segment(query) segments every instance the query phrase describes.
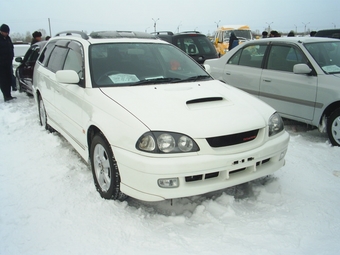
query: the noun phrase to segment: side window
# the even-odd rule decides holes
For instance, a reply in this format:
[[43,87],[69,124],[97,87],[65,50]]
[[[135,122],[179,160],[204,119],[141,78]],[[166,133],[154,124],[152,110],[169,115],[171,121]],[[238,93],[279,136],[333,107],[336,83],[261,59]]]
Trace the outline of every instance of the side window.
[[80,80],[81,79],[84,77],[83,72],[84,67],[83,66],[83,58],[82,49],[81,45],[76,42],[72,41],[68,46],[70,49],[67,54],[63,70],[72,70],[76,71],[79,76]]
[[51,53],[54,48],[56,41],[52,41],[50,42],[49,42],[41,53],[39,57],[39,61],[42,65],[46,66],[49,59]]
[[48,62],[47,68],[51,70],[53,72],[57,72],[58,70],[62,70],[64,65],[66,55],[68,51],[68,48],[60,47],[56,46],[53,50],[51,54],[50,59]]
[[39,48],[34,48],[36,49],[33,49],[29,57],[28,58],[28,62],[36,62],[37,59],[39,55]]
[[82,72],[82,60],[81,55],[77,52],[71,49],[70,49],[68,53],[66,58],[65,63],[63,70],[73,70],[77,72],[79,76],[79,78],[81,78],[83,77]]
[[228,64],[238,65],[239,63],[240,56],[242,52],[242,50],[237,51],[230,59],[229,58]]
[[269,56],[268,58],[267,69],[272,70],[291,72],[293,72],[293,66],[296,64],[303,63],[307,63],[307,59],[304,55],[299,49],[292,46],[280,45],[273,45],[270,50]]
[[23,62],[27,62],[31,55],[32,55],[33,49],[31,48],[29,49],[28,50],[25,55],[23,59]]
[[228,64],[232,64],[236,65],[252,67],[261,68],[261,66],[265,51],[267,46],[265,45],[250,45],[238,51],[228,62]]

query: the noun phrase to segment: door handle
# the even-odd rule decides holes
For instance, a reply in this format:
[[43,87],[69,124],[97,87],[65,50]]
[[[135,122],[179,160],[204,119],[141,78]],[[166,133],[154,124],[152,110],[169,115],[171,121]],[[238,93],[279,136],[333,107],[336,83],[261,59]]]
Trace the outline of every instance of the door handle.
[[266,78],[262,80],[265,82],[271,82],[271,79],[268,79]]

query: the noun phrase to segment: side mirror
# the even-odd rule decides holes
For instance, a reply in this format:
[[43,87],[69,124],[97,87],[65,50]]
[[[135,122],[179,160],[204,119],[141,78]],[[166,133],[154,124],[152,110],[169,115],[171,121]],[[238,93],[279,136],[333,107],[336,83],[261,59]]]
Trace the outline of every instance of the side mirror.
[[296,74],[309,74],[313,71],[312,70],[307,64],[296,64],[295,66],[294,64],[293,71]]
[[211,74],[211,69],[210,65],[206,64],[203,64],[203,66],[207,73]]
[[57,81],[61,83],[72,84],[78,84],[80,80],[78,74],[73,70],[60,70],[56,72],[56,77]]
[[22,57],[16,57],[15,60],[15,62],[21,63],[23,61]]

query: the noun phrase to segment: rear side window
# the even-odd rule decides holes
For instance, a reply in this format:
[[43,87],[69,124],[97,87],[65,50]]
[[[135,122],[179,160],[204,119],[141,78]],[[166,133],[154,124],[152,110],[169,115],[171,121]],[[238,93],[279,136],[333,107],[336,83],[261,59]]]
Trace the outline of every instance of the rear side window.
[[242,50],[237,51],[233,57],[229,59],[228,64],[229,64],[252,67],[261,68],[264,55],[265,51],[266,51],[267,45],[250,45],[246,47],[241,49]]

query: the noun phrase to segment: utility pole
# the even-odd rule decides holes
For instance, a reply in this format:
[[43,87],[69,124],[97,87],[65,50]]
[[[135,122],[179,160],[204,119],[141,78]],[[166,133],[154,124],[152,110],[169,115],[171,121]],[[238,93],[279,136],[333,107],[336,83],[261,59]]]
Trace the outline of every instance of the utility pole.
[[302,22],[303,25],[304,23],[304,35],[306,35],[306,27],[309,23],[310,25],[310,22],[306,23]]
[[49,33],[52,38],[51,26],[50,22],[50,18],[48,18],[49,29]]
[[152,18],[152,19],[154,22],[154,32],[156,32],[156,24],[159,19],[158,17],[157,20],[156,20]]
[[266,23],[268,26],[268,35],[270,33],[271,29],[271,24],[273,24],[273,22],[267,23],[266,21]]

